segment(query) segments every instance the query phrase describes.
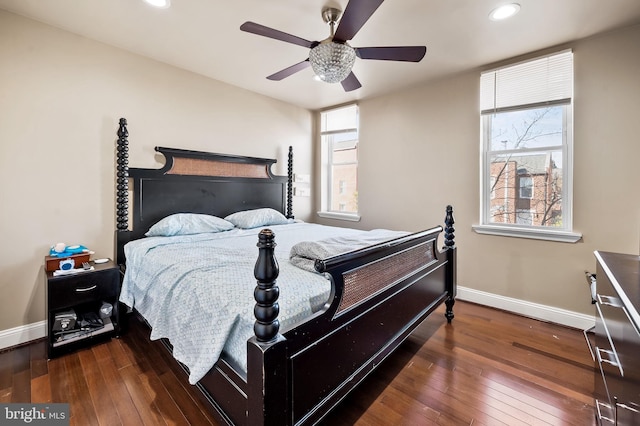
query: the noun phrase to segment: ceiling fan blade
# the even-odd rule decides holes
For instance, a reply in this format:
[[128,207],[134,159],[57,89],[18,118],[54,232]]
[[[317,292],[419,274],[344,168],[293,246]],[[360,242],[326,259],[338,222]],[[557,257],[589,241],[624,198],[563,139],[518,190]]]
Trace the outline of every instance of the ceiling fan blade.
[[347,92],[355,90],[361,87],[361,84],[353,72],[349,72],[351,73],[341,82],[343,89]]
[[401,61],[418,62],[422,60],[426,53],[427,48],[424,46],[397,46],[395,47],[375,47],[355,48],[357,56],[362,59],[384,60],[395,61]]
[[305,60],[273,74],[267,77],[267,79],[275,81],[279,81],[289,76],[310,66],[310,63],[308,59]]
[[350,0],[346,7],[344,12],[338,23],[338,27],[333,38],[334,41],[345,42],[352,39],[361,28],[376,10],[383,2],[385,0]]
[[312,42],[308,40],[277,30],[249,21],[242,24],[239,28],[243,31],[263,36],[290,43],[309,48],[311,48],[318,44],[318,42]]

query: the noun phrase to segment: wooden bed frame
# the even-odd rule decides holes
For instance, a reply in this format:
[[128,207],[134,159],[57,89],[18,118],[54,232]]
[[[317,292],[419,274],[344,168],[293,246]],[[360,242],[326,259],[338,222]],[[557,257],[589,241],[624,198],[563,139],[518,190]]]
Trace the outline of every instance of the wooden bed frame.
[[[261,230],[258,240],[258,256],[254,272],[257,283],[255,291],[255,336],[248,340],[247,373],[239,372],[223,356],[197,386],[210,404],[217,419],[226,424],[259,425],[296,425],[317,423],[382,361],[437,307],[446,303],[446,319],[451,323],[456,292],[456,250],[451,206],[447,206],[442,251],[436,247],[438,237],[443,230],[441,226],[316,262],[315,270],[328,276],[332,282],[331,296],[324,308],[303,322],[285,330],[280,330],[278,320],[278,265],[274,255],[274,234],[269,230]],[[277,160],[224,155],[156,147],[167,161],[162,169],[128,168],[128,133],[126,119],[120,119],[117,147],[116,261],[125,272],[126,264],[123,247],[127,242],[142,237],[151,225],[169,214],[181,212],[207,213],[223,217],[236,211],[265,207],[275,208],[292,218],[292,155],[289,149],[288,177],[273,176],[270,169]],[[133,182],[133,213],[129,218],[129,184]]]

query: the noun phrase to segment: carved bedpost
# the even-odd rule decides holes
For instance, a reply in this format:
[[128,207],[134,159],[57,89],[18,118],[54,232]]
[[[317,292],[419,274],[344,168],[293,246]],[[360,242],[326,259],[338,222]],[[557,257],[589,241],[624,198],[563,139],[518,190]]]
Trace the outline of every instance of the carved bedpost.
[[444,243],[448,262],[446,266],[446,285],[448,293],[448,297],[445,301],[446,309],[445,316],[447,320],[449,324],[454,317],[453,310],[453,306],[455,302],[456,290],[456,260],[455,233],[454,235],[455,230],[453,226],[455,222],[453,216],[453,209],[451,205],[448,205],[446,209],[444,236]]
[[116,227],[119,232],[128,230],[128,156],[128,139],[127,120],[124,118],[120,118],[119,123],[117,147],[117,169],[116,186],[117,192],[116,215]]
[[254,309],[254,313],[256,320],[254,324],[254,332],[259,342],[268,342],[273,340],[278,335],[279,329],[279,322],[277,318],[279,313],[279,305],[277,301],[279,296],[279,289],[276,282],[279,272],[278,264],[274,254],[274,249],[276,245],[274,240],[275,236],[271,230],[267,229],[263,229],[259,234],[259,240],[257,245],[259,249],[259,255],[254,270],[254,275],[257,281],[257,285],[254,291],[254,296],[256,303]]
[[293,151],[292,146],[289,146],[288,157],[288,163],[287,186],[287,205],[286,218],[294,218],[292,207],[293,183]]
[[279,313],[279,306],[277,302],[279,295],[279,289],[276,284],[279,271],[278,263],[274,255],[274,249],[276,245],[274,233],[268,229],[260,230],[258,243],[259,255],[255,266],[254,273],[257,283],[254,293],[256,304],[254,308],[254,313],[256,320],[254,327],[255,336],[250,338],[247,343],[247,399],[248,413],[247,424],[254,426],[281,425],[290,424],[292,420],[286,416],[291,411],[288,404],[289,398],[289,389],[287,385],[287,364],[281,361],[287,358],[287,342],[283,335],[279,333],[279,322],[277,318]]
[[114,258],[117,264],[124,265],[124,244],[130,239],[128,209],[129,205],[128,179],[129,175],[129,166],[128,168],[129,155],[127,121],[125,118],[120,118],[119,122],[116,159],[116,183],[115,187],[116,191],[116,227],[114,247],[115,249]]

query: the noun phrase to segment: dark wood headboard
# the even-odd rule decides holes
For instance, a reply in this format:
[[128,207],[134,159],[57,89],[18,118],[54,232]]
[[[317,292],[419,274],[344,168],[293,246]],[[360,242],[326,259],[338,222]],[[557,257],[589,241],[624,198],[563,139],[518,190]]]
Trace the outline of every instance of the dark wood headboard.
[[[129,168],[128,132],[126,119],[120,118],[117,146],[116,209],[116,262],[121,265],[125,263],[124,246],[127,242],[143,237],[150,227],[164,217],[176,213],[201,213],[224,217],[237,211],[268,207],[275,209],[292,219],[292,149],[289,147],[288,176],[274,176],[270,169],[278,160],[159,147],[154,148],[166,158],[165,166],[159,169]],[[129,216],[129,183],[133,184],[132,215]]]

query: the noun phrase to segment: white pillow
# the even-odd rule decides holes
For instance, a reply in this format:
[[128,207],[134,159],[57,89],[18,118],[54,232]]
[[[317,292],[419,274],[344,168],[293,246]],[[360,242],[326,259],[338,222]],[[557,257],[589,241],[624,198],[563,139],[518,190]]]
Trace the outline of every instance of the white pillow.
[[232,229],[235,225],[221,218],[212,215],[188,213],[176,213],[162,219],[152,226],[145,235],[148,236],[165,236],[186,235],[202,233],[212,233],[226,231]]
[[289,221],[283,214],[272,208],[262,208],[237,212],[224,218],[239,228],[246,229],[255,228],[261,226],[277,225],[289,223]]

